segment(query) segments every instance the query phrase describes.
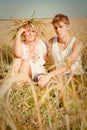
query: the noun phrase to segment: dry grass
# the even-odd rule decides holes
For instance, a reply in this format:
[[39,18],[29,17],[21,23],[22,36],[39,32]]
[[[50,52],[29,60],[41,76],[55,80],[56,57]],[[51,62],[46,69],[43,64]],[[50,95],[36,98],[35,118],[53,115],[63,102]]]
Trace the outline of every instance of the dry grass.
[[[82,53],[82,57],[83,65],[85,72],[85,74],[80,77],[73,77],[73,75],[72,74],[67,77],[55,77],[51,80],[49,82],[44,88],[41,88],[37,85],[31,82],[31,80],[27,77],[21,74],[20,75],[16,75],[12,77],[10,74],[11,66],[14,56],[13,55],[12,45],[15,43],[10,39],[14,39],[17,29],[21,24],[21,20],[17,21],[0,21],[0,25],[2,25],[2,27],[0,27],[1,31],[0,46],[0,79],[1,83],[0,88],[0,125],[0,130],[12,129],[13,130],[67,130],[86,130],[87,128],[87,73],[86,75],[87,69],[87,31],[86,33],[87,27],[87,18],[82,18],[84,19],[71,19],[71,33],[73,34],[82,40],[84,44],[84,48]],[[51,19],[38,19],[40,20],[36,20],[37,26],[37,30],[39,30],[39,37],[40,37],[47,42],[50,37],[54,36],[54,32],[52,27],[51,24]],[[26,79],[26,82],[22,85],[18,86],[18,81],[21,79]],[[41,22],[41,26],[39,26],[40,24]],[[26,21],[22,21],[23,22],[27,21],[25,20]]]

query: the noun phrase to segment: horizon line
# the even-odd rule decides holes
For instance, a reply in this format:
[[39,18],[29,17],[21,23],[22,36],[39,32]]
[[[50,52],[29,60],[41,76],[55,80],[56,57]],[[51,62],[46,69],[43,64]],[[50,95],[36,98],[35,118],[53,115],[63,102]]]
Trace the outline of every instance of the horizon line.
[[[0,18],[0,22],[1,21],[5,20],[3,21],[7,20],[11,20],[20,19],[31,19],[29,18]],[[36,19],[53,19],[51,18],[47,18],[43,17],[45,18],[33,18]],[[87,17],[70,17],[73,18],[87,18]]]

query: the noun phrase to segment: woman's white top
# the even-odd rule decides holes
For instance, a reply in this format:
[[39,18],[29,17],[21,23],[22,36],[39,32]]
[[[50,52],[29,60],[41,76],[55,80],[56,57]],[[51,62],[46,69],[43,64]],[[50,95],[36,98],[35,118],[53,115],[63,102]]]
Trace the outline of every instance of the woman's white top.
[[[64,59],[70,52],[71,54],[72,49],[76,39],[74,36],[71,41],[65,50],[61,51],[60,50],[58,46],[57,37],[54,37],[52,48],[52,54],[55,60],[55,63],[56,67],[62,66],[61,65],[63,62],[64,64]],[[77,59],[71,67],[71,71],[75,74],[79,74],[78,75],[83,73],[82,65],[81,60],[81,56],[77,56],[79,57]],[[68,73],[69,73],[69,71],[65,72]]]
[[47,52],[47,47],[45,42],[41,40],[39,40],[37,44],[35,46],[35,53],[34,51],[35,55],[34,56],[37,58],[34,60],[32,59],[33,55],[32,55],[29,50],[29,46],[24,43],[22,43],[23,55],[22,59],[24,60],[28,60],[29,63],[31,68],[32,74],[32,79],[34,76],[35,75],[39,73],[44,73],[45,75],[46,71],[43,65],[45,64],[44,56]]

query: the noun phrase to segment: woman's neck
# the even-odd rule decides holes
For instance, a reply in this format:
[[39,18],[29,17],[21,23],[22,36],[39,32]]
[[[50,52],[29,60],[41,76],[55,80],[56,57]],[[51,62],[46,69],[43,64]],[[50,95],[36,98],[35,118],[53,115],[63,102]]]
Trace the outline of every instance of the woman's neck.
[[36,43],[33,41],[26,41],[28,40],[25,41],[26,45],[30,45],[28,46],[33,45]]
[[25,40],[27,41],[25,41],[26,45],[31,46],[35,46],[37,44],[37,40],[29,41]]

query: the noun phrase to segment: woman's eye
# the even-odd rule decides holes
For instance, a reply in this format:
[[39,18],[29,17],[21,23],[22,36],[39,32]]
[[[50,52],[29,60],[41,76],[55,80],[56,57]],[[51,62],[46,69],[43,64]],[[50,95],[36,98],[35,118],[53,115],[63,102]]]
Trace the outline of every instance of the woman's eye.
[[35,33],[35,31],[33,30],[27,30],[27,32],[31,32]]

